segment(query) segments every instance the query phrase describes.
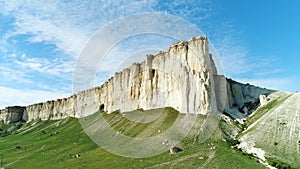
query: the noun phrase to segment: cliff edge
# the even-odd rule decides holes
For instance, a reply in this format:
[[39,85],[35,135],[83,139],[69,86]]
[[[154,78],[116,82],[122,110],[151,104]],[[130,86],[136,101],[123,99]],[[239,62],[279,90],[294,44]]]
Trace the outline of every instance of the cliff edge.
[[250,114],[253,106],[259,102],[259,95],[271,93],[273,91],[246,84],[242,84],[226,78],[218,73],[211,55],[209,51],[208,41],[206,37],[202,36],[185,41],[181,41],[169,47],[166,51],[162,51],[154,55],[147,55],[145,61],[139,63],[135,63],[120,72],[116,72],[110,79],[101,86],[83,91],[66,98],[39,103],[23,107],[8,107],[0,111],[0,119],[7,123],[19,121],[29,121],[37,119],[47,120],[58,119],[69,117],[83,117],[92,114],[101,109],[109,113],[118,110],[123,112],[130,111],[142,108],[146,110],[165,107],[172,107],[182,113],[207,114],[211,112],[225,112],[235,118],[241,119]]

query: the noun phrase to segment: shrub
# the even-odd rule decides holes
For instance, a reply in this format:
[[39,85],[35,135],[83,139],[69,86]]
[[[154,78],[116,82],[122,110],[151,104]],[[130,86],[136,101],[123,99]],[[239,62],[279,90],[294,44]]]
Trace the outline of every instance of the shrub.
[[270,165],[279,169],[292,169],[292,167],[290,165],[280,161],[272,158],[268,158],[267,160]]
[[5,137],[11,134],[9,131],[6,130],[0,133],[1,138],[2,137]]

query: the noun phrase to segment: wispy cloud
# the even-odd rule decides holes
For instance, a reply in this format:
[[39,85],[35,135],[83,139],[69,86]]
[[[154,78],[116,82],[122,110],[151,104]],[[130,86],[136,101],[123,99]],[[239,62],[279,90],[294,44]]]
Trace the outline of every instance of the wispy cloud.
[[59,58],[47,59],[49,58],[41,58],[24,56],[25,54],[20,57],[22,58],[15,59],[14,62],[21,70],[21,68],[26,72],[34,71],[37,72],[42,73],[46,75],[50,75],[66,79],[70,79],[71,80],[70,74],[72,73],[74,69],[73,64],[74,66],[74,61],[70,60],[62,60]]
[[280,68],[275,67],[278,61],[275,56],[260,56],[254,55],[252,50],[247,47],[244,41],[244,33],[236,29],[235,23],[223,21],[217,25],[213,24],[207,26],[205,29],[210,29],[207,33],[209,38],[211,39],[214,46],[217,50],[219,57],[224,73],[228,77],[230,77],[235,79],[245,77],[258,78],[258,79],[268,75],[273,75],[281,71]]
[[2,79],[3,79],[1,83],[4,83],[8,84],[15,83],[31,84],[35,83],[33,81],[28,79],[26,73],[20,70],[12,69],[14,68],[7,67],[7,65],[0,64],[0,75]]
[[0,64],[0,86],[12,87],[26,90],[27,89],[59,89],[65,92],[70,92],[72,89],[69,83],[72,81],[72,77],[74,68],[74,61],[72,60],[64,59],[60,57],[52,58],[34,57],[28,56],[24,54],[12,54],[9,56],[4,56]]
[[109,23],[121,17],[143,12],[159,11],[164,12],[178,16],[188,20],[196,24],[203,21],[213,14],[213,4],[209,1],[188,0],[178,1],[162,1],[158,0],[138,1],[133,0],[119,1],[96,1],[87,1],[83,2],[79,0],[75,0],[71,2],[57,1],[51,0],[46,2],[40,1],[14,0],[8,1],[0,0],[0,14],[14,18],[13,29],[11,30],[4,36],[6,40],[17,35],[23,34],[31,36],[27,40],[33,43],[37,43],[44,42],[53,44],[60,50],[76,58],[87,40],[96,30]]
[[[85,33],[86,29],[82,29],[79,24],[79,26],[75,26],[74,19],[69,17],[61,10],[59,8],[63,7],[63,4],[55,3],[50,3],[52,2],[41,4],[44,3],[40,1],[36,1],[33,3],[24,2],[18,3],[14,3],[14,6],[10,5],[8,9],[4,10],[6,14],[12,17],[16,20],[13,25],[13,29],[8,32],[4,37],[7,40],[18,35],[27,35],[31,36],[27,40],[28,42],[35,43],[45,42],[47,43],[54,44],[58,49],[71,56],[75,56],[79,53],[83,43],[87,40],[88,34]],[[13,2],[8,2],[8,4],[12,3]]]
[[1,95],[0,100],[0,109],[4,108],[9,105],[11,106],[16,105],[25,106],[30,104],[37,103],[44,101],[51,100],[68,96],[68,93],[65,93],[57,91],[52,91],[34,90],[30,90],[16,89],[0,86],[0,91]]
[[170,0],[164,1],[166,0],[160,0],[154,5],[156,10],[168,13],[177,16],[181,17],[199,26],[204,24],[208,24],[206,20],[210,18],[213,14],[217,12],[215,8],[216,6],[212,1],[202,0],[188,0],[174,1]]
[[140,12],[151,11],[154,1],[93,1],[86,2],[78,1],[67,2],[59,1],[49,1],[45,2],[39,1],[31,1],[14,0],[10,1],[2,1],[0,9],[2,14],[12,17],[16,20],[13,25],[15,28],[5,35],[6,39],[22,34],[29,35],[28,41],[34,43],[46,42],[47,43],[53,44],[60,50],[67,54],[76,58],[85,43],[94,32],[102,26],[121,16],[127,15]]
[[[59,1],[38,1],[16,0],[8,1],[0,0],[0,14],[10,19],[6,32],[0,32],[1,36],[0,55],[2,52],[0,68],[1,92],[0,107],[16,104],[22,105],[42,101],[46,99],[61,97],[65,93],[71,94],[72,86],[71,82],[77,57],[91,35],[98,29],[110,22],[120,17],[136,13],[152,11],[155,1],[85,1],[76,0],[71,2]],[[37,54],[35,50],[43,50],[43,46],[46,48],[51,45],[51,50],[47,49],[45,55]],[[42,49],[35,48],[33,51],[29,49],[33,44],[41,44]],[[44,90],[32,90],[32,88],[38,88]],[[61,92],[54,92],[55,88]],[[23,35],[23,39],[18,38]],[[22,46],[17,46],[20,42]],[[14,96],[18,96],[17,100]]]

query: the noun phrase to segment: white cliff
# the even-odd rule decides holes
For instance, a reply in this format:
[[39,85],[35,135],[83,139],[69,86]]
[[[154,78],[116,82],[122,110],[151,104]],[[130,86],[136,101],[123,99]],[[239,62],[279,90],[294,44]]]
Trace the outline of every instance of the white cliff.
[[227,79],[226,88],[227,86],[227,98],[225,104],[224,112],[225,112],[235,119],[237,119],[238,122],[243,123],[243,119],[247,116],[251,114],[260,104],[260,95],[268,95],[275,91],[263,88],[262,88],[248,84],[244,84],[234,81],[230,79]]
[[6,122],[16,121],[20,120],[29,121],[39,118],[43,120],[54,119],[60,119],[68,117],[83,117],[102,109],[109,113],[116,110],[124,111],[130,111],[141,108],[146,109],[151,109],[165,107],[172,107],[182,113],[187,113],[206,114],[210,112],[220,111],[224,111],[234,117],[241,118],[245,116],[250,108],[250,104],[258,101],[260,94],[267,94],[271,91],[250,85],[246,85],[229,80],[226,80],[224,76],[217,76],[217,70],[208,49],[208,41],[206,37],[193,38],[188,41],[181,41],[171,46],[168,50],[160,52],[155,55],[147,55],[146,60],[140,63],[134,63],[128,68],[114,74],[115,75],[102,85],[98,87],[80,92],[68,98],[61,99],[30,105],[23,108],[23,112],[18,116],[12,120],[8,118],[9,111],[0,110],[0,118]]
[[25,107],[17,106],[13,106],[15,107],[7,107],[4,109],[0,110],[0,121],[2,120],[6,123],[11,123],[15,122],[22,121],[22,117],[25,109]]

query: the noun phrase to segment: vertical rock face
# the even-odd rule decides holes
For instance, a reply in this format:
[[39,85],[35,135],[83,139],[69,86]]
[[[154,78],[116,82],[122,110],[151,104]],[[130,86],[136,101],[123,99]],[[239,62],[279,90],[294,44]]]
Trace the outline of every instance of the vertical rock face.
[[17,106],[13,106],[15,107],[8,107],[2,110],[0,110],[0,120],[2,120],[6,123],[12,123],[20,121],[24,120],[23,119],[23,115],[25,108],[26,107]]
[[[140,108],[147,109],[159,108],[169,106],[174,108],[183,113],[200,113],[204,114],[212,109],[211,104],[215,98],[210,96],[214,95],[214,90],[209,90],[214,88],[213,76],[215,68],[213,68],[208,50],[208,43],[206,37],[200,37],[198,38],[194,38],[187,42],[182,41],[170,47],[167,51],[158,53],[154,56],[152,55],[148,55],[145,61],[140,63],[135,63],[129,67],[129,68],[115,74],[110,80],[100,87],[98,92],[94,91],[96,96],[92,96],[95,103],[95,105],[104,105],[104,110],[110,112],[117,110],[125,111],[129,111]],[[82,103],[79,107],[83,107]],[[95,108],[100,108],[96,106]]]
[[58,99],[54,101],[49,101],[42,103],[35,104],[27,106],[25,110],[23,115],[23,119],[26,121],[29,121],[40,118],[42,120],[46,120],[51,119],[55,120],[56,119],[60,119],[68,117],[75,117],[74,111],[73,108],[73,97],[69,97],[69,98]]
[[231,116],[236,119],[241,119],[252,113],[258,106],[260,103],[260,95],[267,95],[275,91],[263,88],[262,88],[248,84],[244,84],[234,81],[230,79],[227,79],[226,87],[227,89],[227,98],[225,104],[224,112],[225,112]]
[[140,63],[134,63],[128,68],[114,74],[115,75],[101,86],[81,92],[73,96],[73,113],[75,117],[80,117],[88,115],[97,111],[101,108],[109,113],[116,110],[124,111],[131,111],[139,108],[148,109],[152,109],[170,106],[176,109],[182,113],[198,113],[205,114],[210,111],[216,110],[213,75],[216,74],[216,69],[209,53],[208,46],[208,42],[206,37],[193,38],[188,41],[182,41],[173,45],[166,51],[162,51],[155,55],[147,55],[146,60]]
[[259,98],[260,102],[260,106],[261,104],[262,106],[267,104],[268,100],[268,97],[267,99],[266,95],[260,95]]
[[[164,107],[172,107],[182,113],[188,113],[205,114],[215,111],[226,111],[230,113],[236,110],[238,115],[242,113],[238,109],[246,109],[245,103],[255,101],[259,96],[259,94],[264,94],[269,91],[254,86],[241,84],[227,79],[223,76],[217,76],[217,70],[208,49],[208,41],[206,37],[193,38],[188,41],[181,41],[171,46],[168,50],[159,52],[155,55],[147,55],[146,60],[140,63],[134,63],[128,68],[114,74],[115,75],[102,85],[98,87],[80,92],[68,98],[60,99],[31,105],[26,107],[23,112],[21,118],[26,121],[30,121],[39,118],[43,120],[54,119],[59,119],[67,117],[83,117],[102,109],[109,113],[116,110],[124,111],[130,111],[141,108],[146,109],[152,109]],[[1,109],[0,118],[7,122],[7,116]]]

